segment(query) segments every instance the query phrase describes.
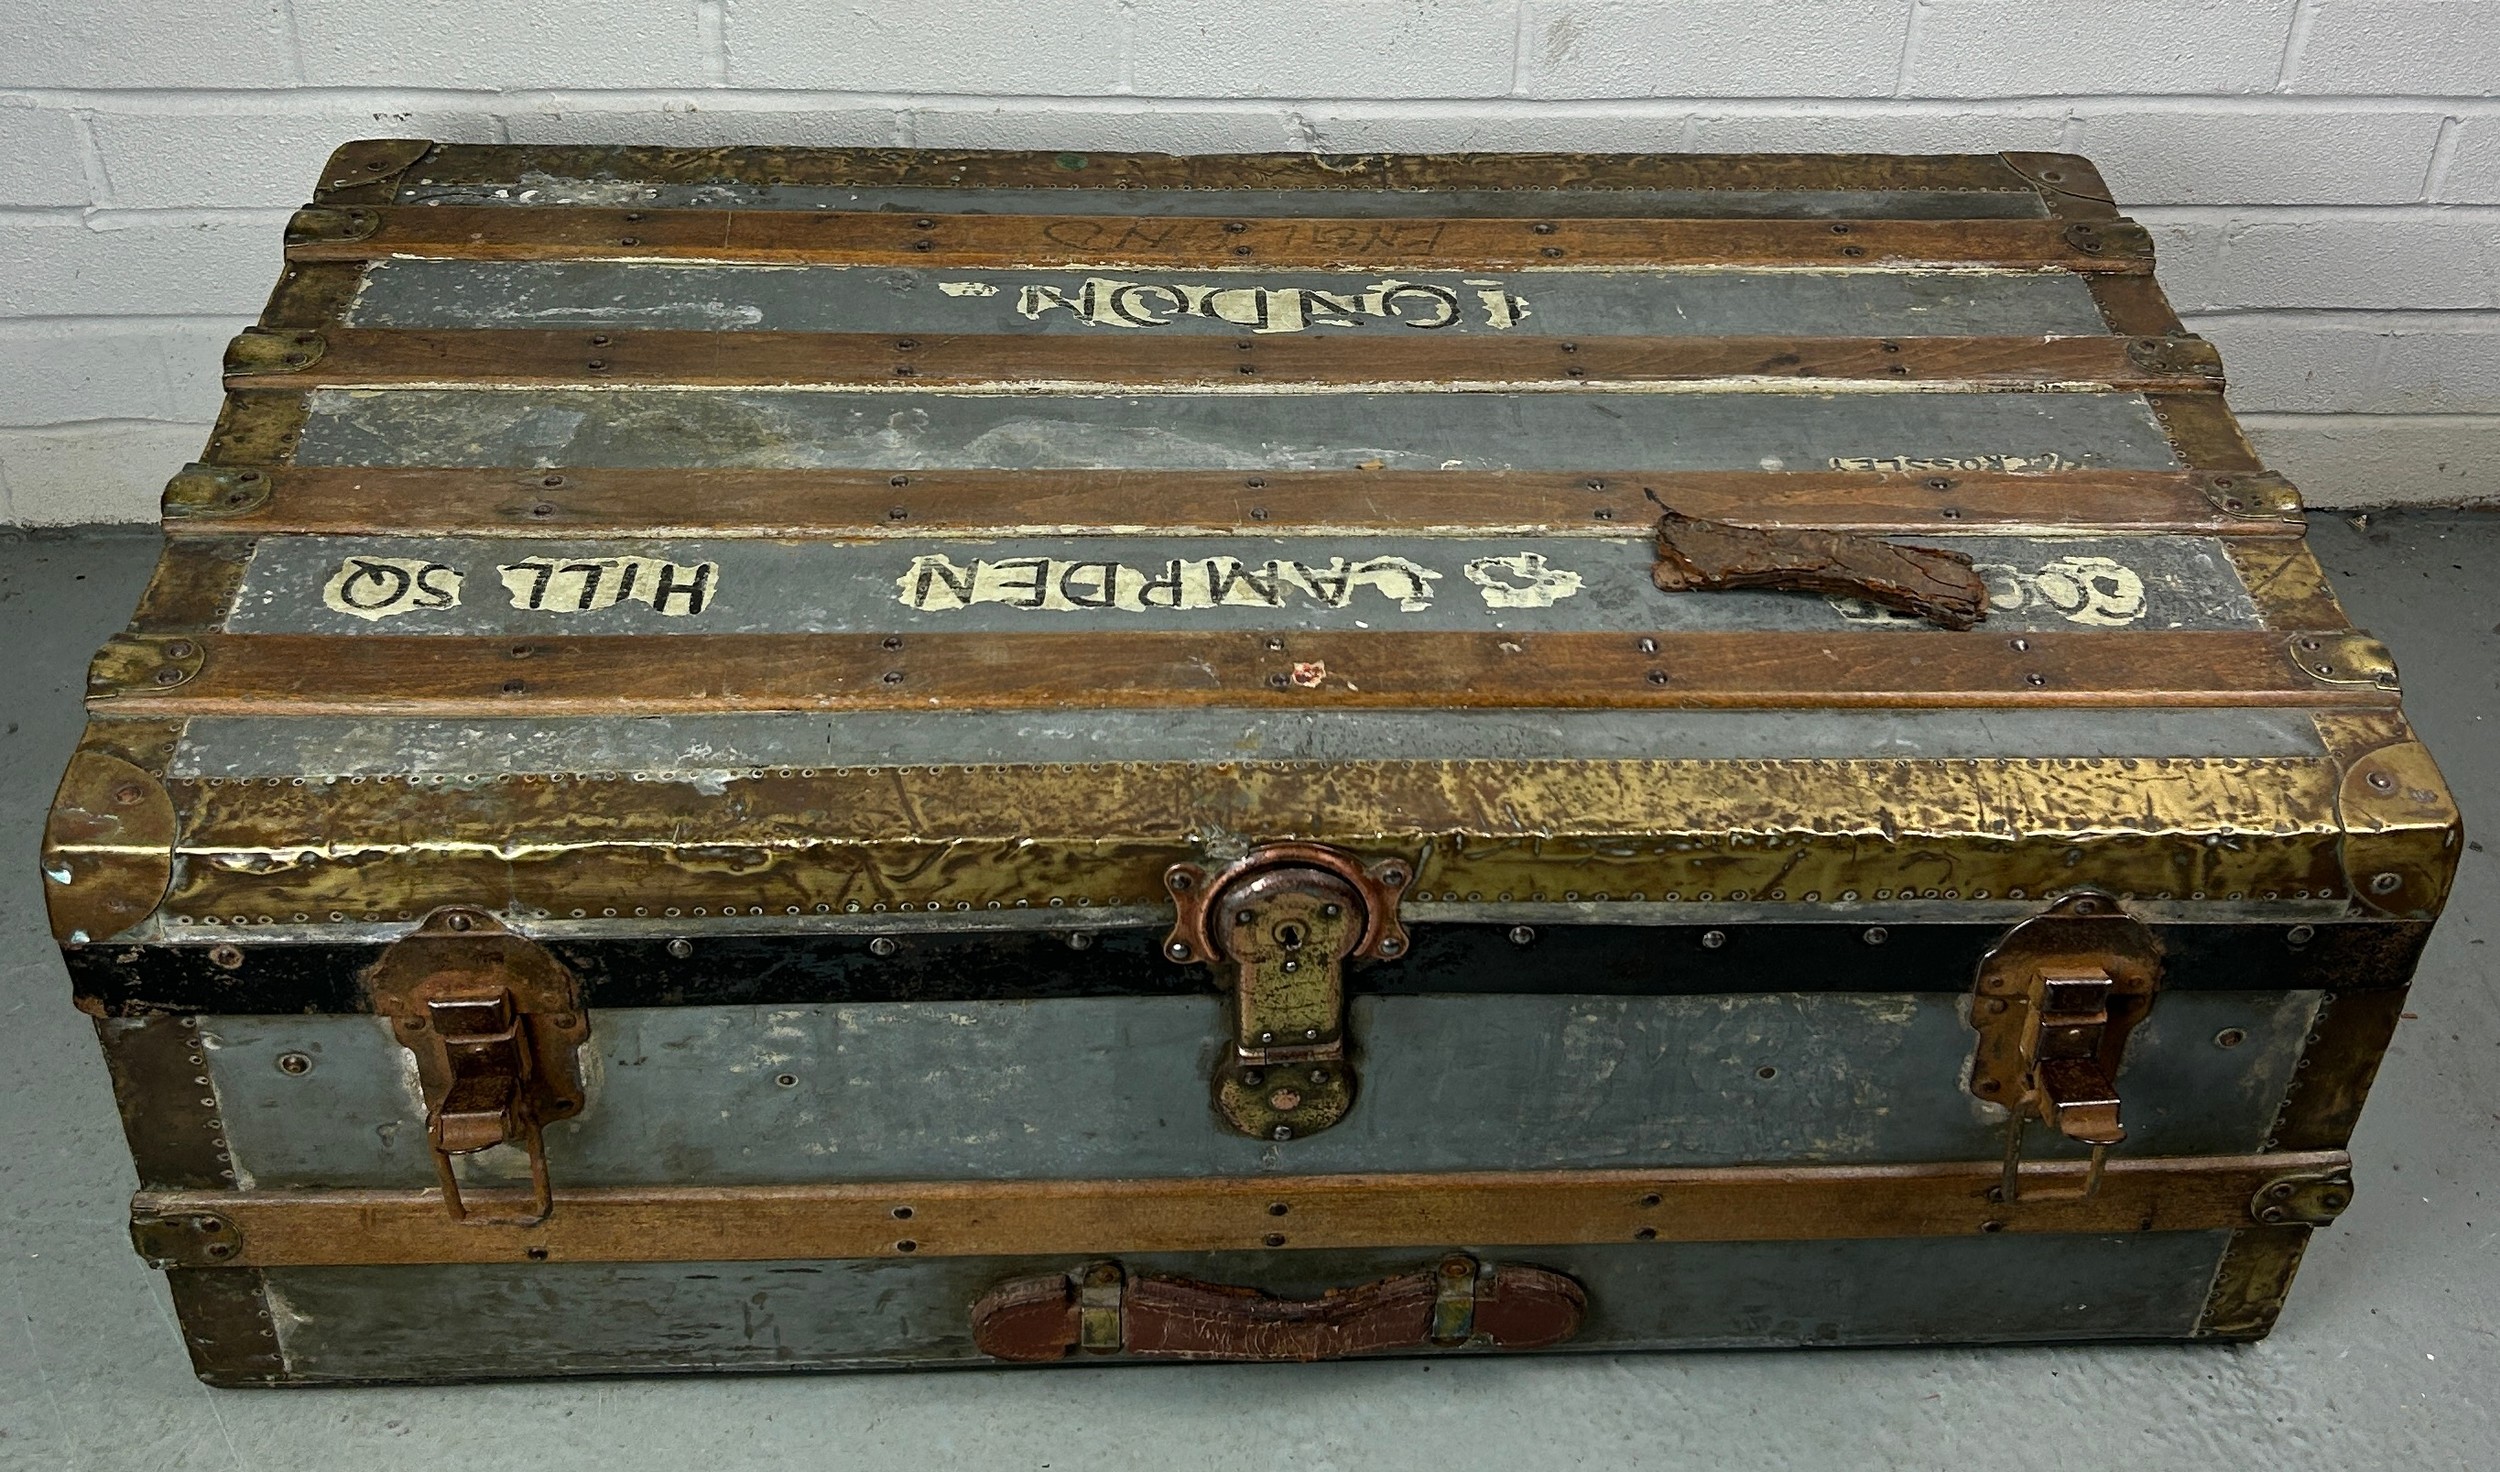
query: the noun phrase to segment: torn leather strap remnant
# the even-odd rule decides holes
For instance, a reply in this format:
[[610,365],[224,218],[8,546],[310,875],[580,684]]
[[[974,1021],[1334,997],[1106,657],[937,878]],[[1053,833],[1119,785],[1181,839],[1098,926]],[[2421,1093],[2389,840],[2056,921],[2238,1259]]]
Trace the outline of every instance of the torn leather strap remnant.
[[1455,1254],[1438,1265],[1357,1287],[1331,1290],[1317,1299],[1283,1299],[1254,1289],[1162,1275],[1126,1274],[1116,1261],[1002,1284],[973,1303],[971,1318],[975,1346],[993,1358],[1026,1362],[1059,1360],[1077,1351],[1165,1359],[1305,1362],[1475,1342],[1502,1349],[1529,1349],[1563,1342],[1577,1333],[1586,1313],[1586,1292],[1570,1276],[1537,1267],[1487,1264]]
[[1873,538],[1819,529],[1766,530],[1698,519],[1667,509],[1659,520],[1653,582],[1668,592],[1762,589],[1851,596],[1955,630],[1970,629],[1986,616],[1988,590],[1967,556],[1939,549],[1903,546]]

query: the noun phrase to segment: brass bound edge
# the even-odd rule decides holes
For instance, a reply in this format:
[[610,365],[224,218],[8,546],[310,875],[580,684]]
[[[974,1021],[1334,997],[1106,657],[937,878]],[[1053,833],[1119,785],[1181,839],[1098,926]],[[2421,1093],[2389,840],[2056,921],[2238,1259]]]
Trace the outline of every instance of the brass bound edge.
[[1001,1180],[762,1186],[572,1188],[559,1190],[539,1222],[452,1219],[438,1191],[342,1190],[143,1192],[132,1203],[133,1240],[156,1266],[228,1268],[462,1263],[825,1260],[1357,1248],[1820,1240],[2026,1233],[2123,1233],[2250,1228],[2290,1190],[2303,1202],[2302,1220],[2327,1220],[2333,1181],[2349,1201],[2349,1157],[2332,1152],[2214,1157],[2111,1158],[2091,1195],[2081,1194],[2083,1161],[2033,1162],[2024,1178],[2045,1187],[2010,1203],[1997,1198],[2000,1162],[1048,1181]]
[[2261,1339],[2271,1331],[2280,1313],[2313,1229],[2305,1224],[2252,1226],[2233,1232],[2215,1276],[2195,1333],[2198,1338],[2245,1340]]

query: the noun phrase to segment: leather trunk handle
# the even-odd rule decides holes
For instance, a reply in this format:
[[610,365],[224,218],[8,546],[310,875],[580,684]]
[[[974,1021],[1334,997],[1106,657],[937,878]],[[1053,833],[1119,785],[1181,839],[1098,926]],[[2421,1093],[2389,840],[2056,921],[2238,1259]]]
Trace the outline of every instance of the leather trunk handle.
[[1397,1350],[1482,1344],[1505,1349],[1538,1348],[1576,1335],[1586,1312],[1586,1294],[1575,1279],[1533,1266],[1485,1264],[1455,1253],[1429,1268],[1354,1287],[1331,1290],[1318,1299],[1283,1299],[1255,1289],[1154,1274],[1127,1274],[1117,1262],[1094,1263],[1072,1272],[1014,1280],[991,1290],[974,1303],[971,1314],[974,1345],[987,1355],[1008,1361],[1054,1361],[1081,1352],[1164,1359],[1307,1362]]

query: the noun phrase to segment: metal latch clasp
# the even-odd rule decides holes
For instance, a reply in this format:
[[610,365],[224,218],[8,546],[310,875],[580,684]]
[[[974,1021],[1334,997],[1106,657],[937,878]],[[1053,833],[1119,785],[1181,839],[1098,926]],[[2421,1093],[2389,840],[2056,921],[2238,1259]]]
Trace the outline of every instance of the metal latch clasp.
[[1174,962],[1204,961],[1232,971],[1232,1044],[1215,1072],[1215,1103],[1220,1116],[1244,1135],[1283,1141],[1323,1130],[1343,1118],[1353,1103],[1355,1081],[1348,1056],[1342,974],[1344,962],[1356,958],[1395,959],[1409,946],[1396,909],[1412,870],[1400,859],[1366,865],[1352,856],[1317,844],[1277,844],[1263,847],[1212,875],[1198,865],[1174,865],[1165,875],[1178,915],[1163,952]]
[[[427,1114],[427,1133],[447,1207],[454,1219],[505,1223],[543,1221],[553,1206],[542,1126],[579,1113],[584,1103],[578,1052],[589,1031],[574,977],[554,956],[481,910],[457,907],[438,910],[388,948],[363,978],[375,1012],[390,1019],[396,1039],[415,1056]],[[452,1158],[509,1144],[522,1148],[529,1162],[532,1190],[524,1213],[489,1213],[475,1209],[459,1183]]]
[[2022,1196],[2022,1134],[2032,1117],[2092,1150],[2081,1196],[2096,1192],[2108,1150],[2125,1139],[2116,1080],[2128,1036],[2149,1010],[2161,977],[2161,949],[2151,932],[2104,895],[2076,894],[2013,929],[1983,961],[1971,1006],[1970,1024],[1980,1034],[1971,1069],[1970,1092],[2009,1111],[2002,1197],[2009,1202]]

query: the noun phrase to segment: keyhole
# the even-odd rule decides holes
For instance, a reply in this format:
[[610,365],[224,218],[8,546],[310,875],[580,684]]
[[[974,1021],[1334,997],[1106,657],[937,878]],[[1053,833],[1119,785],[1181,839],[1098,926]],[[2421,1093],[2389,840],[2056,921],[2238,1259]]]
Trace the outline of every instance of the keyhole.
[[1306,931],[1299,922],[1288,921],[1277,926],[1274,932],[1275,939],[1287,950],[1302,948],[1306,938]]

